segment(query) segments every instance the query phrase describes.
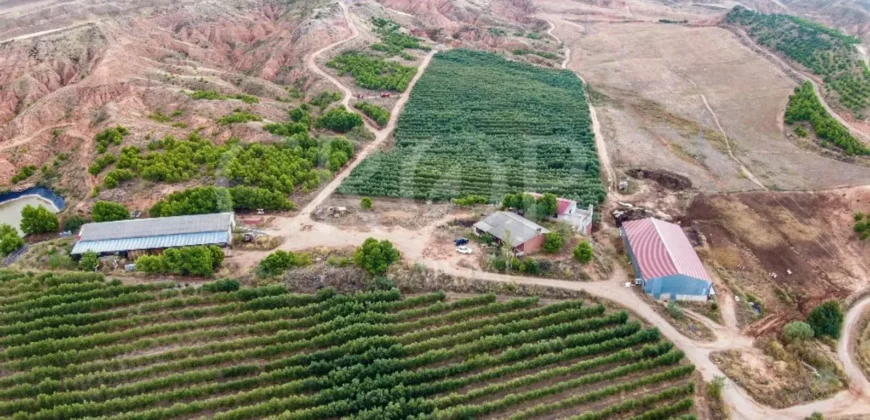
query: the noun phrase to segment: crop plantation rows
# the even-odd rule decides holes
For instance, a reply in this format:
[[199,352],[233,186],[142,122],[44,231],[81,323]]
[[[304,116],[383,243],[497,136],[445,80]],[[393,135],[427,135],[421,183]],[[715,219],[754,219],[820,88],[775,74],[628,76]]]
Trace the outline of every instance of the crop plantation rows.
[[547,69],[507,60],[495,54],[465,50],[452,50],[437,54],[415,87],[407,107],[398,120],[395,149],[373,155],[359,165],[339,189],[339,193],[441,200],[470,195],[489,197],[491,201],[500,201],[505,194],[519,191],[552,192],[560,196],[577,199],[585,204],[602,202],[606,195],[600,178],[599,165],[584,86],[577,76],[569,71]]
[[151,419],[188,418],[242,419],[257,418],[304,419],[455,419],[478,418],[664,419],[681,416],[693,418],[694,384],[690,377],[694,369],[670,343],[661,340],[658,330],[645,328],[626,314],[592,303],[573,300],[543,304],[536,298],[497,299],[493,294],[451,299],[441,292],[404,297],[396,290],[340,294],[327,289],[315,295],[293,294],[280,285],[252,289],[182,288],[172,283],[125,285],[94,274],[38,275],[0,271],[0,416],[21,419]]
[[870,69],[862,62],[854,45],[862,43],[860,39],[846,35],[835,29],[797,17],[778,14],[765,14],[736,6],[727,16],[727,22],[740,26],[756,41],[765,46],[779,52],[824,78],[826,86],[837,92],[837,99],[841,105],[858,114],[870,106]]

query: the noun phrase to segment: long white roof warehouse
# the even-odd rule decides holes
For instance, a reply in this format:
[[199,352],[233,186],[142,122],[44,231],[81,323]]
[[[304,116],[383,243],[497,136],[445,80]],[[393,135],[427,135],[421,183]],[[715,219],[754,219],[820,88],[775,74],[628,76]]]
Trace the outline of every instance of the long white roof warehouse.
[[225,246],[231,244],[235,221],[233,213],[217,213],[212,214],[140,219],[87,224],[81,227],[79,238],[71,253],[75,255],[91,251],[101,254],[141,250],[160,249],[201,245],[212,245]]

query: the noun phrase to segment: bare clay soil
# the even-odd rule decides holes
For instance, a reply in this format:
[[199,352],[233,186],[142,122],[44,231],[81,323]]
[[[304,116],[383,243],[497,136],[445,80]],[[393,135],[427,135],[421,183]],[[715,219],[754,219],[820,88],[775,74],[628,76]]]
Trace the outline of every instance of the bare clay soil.
[[730,288],[737,294],[750,294],[763,300],[765,314],[779,313],[785,318],[805,316],[815,306],[827,299],[841,299],[867,287],[870,270],[867,263],[866,245],[856,239],[853,229],[853,217],[856,212],[870,210],[870,188],[863,187],[822,192],[797,193],[793,192],[758,192],[722,195],[698,195],[689,206],[683,224],[695,226],[705,239],[705,253],[709,262],[716,267]]
[[[555,34],[573,51],[567,67],[580,73],[588,83],[611,158],[618,169],[637,167],[666,170],[688,177],[702,191],[743,191],[761,188],[741,168],[741,164],[766,188],[792,190],[818,189],[858,185],[870,179],[870,168],[846,163],[800,147],[784,135],[782,121],[788,98],[796,84],[776,66],[742,44],[734,34],[713,25],[723,10],[679,8],[665,10],[653,5],[640,6],[641,2],[622,2],[633,11],[628,15],[625,7],[595,8],[551,0],[541,0],[539,15],[552,20],[556,26]],[[678,17],[675,13],[690,21],[690,25],[661,24],[657,19]],[[602,16],[612,17],[611,21],[603,21]]]

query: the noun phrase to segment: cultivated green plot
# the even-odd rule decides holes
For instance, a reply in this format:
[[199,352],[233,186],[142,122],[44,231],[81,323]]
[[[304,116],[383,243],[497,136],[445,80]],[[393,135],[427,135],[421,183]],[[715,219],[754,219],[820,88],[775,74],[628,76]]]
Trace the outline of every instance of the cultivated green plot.
[[584,86],[575,74],[569,71],[548,69],[510,61],[494,54],[465,50],[455,50],[437,54],[415,88],[398,124],[395,149],[371,156],[357,167],[339,189],[340,193],[442,200],[471,195],[484,196],[499,202],[505,193],[521,191],[551,192],[589,204],[602,202],[606,194],[600,178],[599,165]]
[[692,412],[695,385],[689,378],[694,369],[670,343],[661,341],[659,332],[631,320],[626,313],[579,301],[565,301],[543,305],[535,297],[498,301],[492,294],[454,300],[439,292],[403,298],[396,289],[345,295],[326,290],[315,295],[291,294],[282,285],[240,290],[237,282],[225,281],[198,289],[177,287],[172,283],[129,285],[105,281],[99,274],[35,275],[0,271],[0,416],[27,419],[109,418],[122,419],[214,418],[219,419],[275,418],[288,419],[461,419],[491,416],[520,419],[549,415],[582,419],[631,418],[663,419]]

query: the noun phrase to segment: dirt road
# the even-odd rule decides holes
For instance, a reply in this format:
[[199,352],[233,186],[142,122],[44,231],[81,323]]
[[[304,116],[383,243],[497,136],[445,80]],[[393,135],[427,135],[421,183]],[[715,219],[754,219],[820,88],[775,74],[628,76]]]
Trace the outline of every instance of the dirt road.
[[[595,110],[589,98],[587,83],[580,74],[575,72],[577,76],[582,82],[586,90],[586,95],[593,127],[599,159],[607,178],[608,192],[615,192],[616,176],[611,164],[599,121]],[[560,44],[564,45],[563,41],[553,33],[556,27],[554,23],[550,20],[546,20],[550,26],[547,32],[550,36]],[[571,54],[571,49],[565,46],[565,58],[561,64],[561,69],[566,69],[570,60]]]
[[850,381],[850,388],[853,392],[862,394],[870,398],[870,383],[860,367],[854,352],[858,337],[861,333],[858,327],[861,316],[870,306],[870,296],[863,299],[852,306],[846,315],[844,324],[845,326],[843,334],[838,344],[837,351],[838,357],[842,361],[844,370]]
[[[375,134],[375,140],[364,147],[350,163],[325,187],[320,192],[316,197],[301,210],[299,217],[307,219],[316,208],[328,197],[332,194],[343,181],[372,151],[376,149],[386,140],[397,125],[398,118],[407,102],[414,87],[430,63],[434,55],[438,51],[434,50],[427,54],[419,66],[417,72],[391,111],[391,117],[387,125],[383,129],[378,130],[372,126],[364,119],[367,128]],[[306,61],[308,68],[313,72],[330,81],[343,92],[344,97],[341,103],[350,111],[359,113],[349,105],[354,92],[317,65],[317,58],[325,52],[331,49],[353,40],[359,36],[359,31],[354,23],[344,2],[339,2],[346,20],[352,32],[351,37],[329,45],[311,54]]]

